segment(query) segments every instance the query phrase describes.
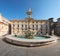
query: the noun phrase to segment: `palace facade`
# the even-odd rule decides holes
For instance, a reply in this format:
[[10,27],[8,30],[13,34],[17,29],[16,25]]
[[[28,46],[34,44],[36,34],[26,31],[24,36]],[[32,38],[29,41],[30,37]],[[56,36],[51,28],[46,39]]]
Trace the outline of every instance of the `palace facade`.
[[[27,31],[29,26],[30,26],[30,31],[32,31],[36,33],[37,34],[44,34],[44,36],[47,32],[48,34],[48,21],[46,20],[35,20],[32,18],[27,18],[24,20],[11,20],[11,34],[15,35],[14,34],[18,35],[16,34],[20,35],[24,33],[26,31]],[[29,22],[29,25],[28,24]]]
[[0,36],[8,34],[10,21],[9,21],[0,14]]
[[60,36],[60,17],[59,19],[58,17],[57,22],[56,21],[54,26],[56,27],[54,27],[55,35],[56,35]]

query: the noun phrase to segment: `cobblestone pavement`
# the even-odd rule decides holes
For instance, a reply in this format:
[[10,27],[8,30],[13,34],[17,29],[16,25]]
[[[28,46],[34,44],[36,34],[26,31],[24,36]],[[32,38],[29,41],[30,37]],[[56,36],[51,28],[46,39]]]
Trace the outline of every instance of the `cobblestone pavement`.
[[57,44],[46,47],[25,47],[12,45],[5,42],[0,38],[0,56],[60,56],[60,41],[59,39]]

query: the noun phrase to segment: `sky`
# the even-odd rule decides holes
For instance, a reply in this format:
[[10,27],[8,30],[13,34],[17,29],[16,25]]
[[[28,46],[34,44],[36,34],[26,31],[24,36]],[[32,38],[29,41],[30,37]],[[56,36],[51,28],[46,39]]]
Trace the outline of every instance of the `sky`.
[[9,20],[18,19],[16,20],[25,19],[27,16],[26,11],[27,13],[28,8],[31,8],[32,10],[32,18],[36,19],[45,20],[49,19],[50,18],[54,18],[54,20],[55,22],[57,18],[58,19],[60,16],[60,0],[0,0],[0,12],[2,15],[3,16]]

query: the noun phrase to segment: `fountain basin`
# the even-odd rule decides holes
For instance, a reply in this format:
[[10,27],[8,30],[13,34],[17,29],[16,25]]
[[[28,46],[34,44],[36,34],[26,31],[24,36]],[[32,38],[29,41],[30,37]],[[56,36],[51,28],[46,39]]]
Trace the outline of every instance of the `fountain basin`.
[[[50,38],[42,39],[28,39],[18,38],[11,35],[7,35],[6,37],[5,35],[5,40],[13,44],[25,46],[42,46],[55,43],[57,42],[57,38],[53,36],[50,36]],[[45,35],[45,37],[46,37],[46,36]]]

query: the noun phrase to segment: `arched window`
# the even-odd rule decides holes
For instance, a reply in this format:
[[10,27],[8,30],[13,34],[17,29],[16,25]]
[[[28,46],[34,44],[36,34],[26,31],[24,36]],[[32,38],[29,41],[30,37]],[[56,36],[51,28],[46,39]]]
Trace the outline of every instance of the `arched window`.
[[18,23],[18,27],[19,29],[19,25]]

